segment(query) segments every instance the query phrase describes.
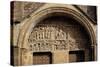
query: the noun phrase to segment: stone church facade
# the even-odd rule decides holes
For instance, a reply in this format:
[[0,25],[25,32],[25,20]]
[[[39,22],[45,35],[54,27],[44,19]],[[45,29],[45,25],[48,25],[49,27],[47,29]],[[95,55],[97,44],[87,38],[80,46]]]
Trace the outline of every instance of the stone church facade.
[[14,1],[12,2],[11,3],[11,65],[19,66],[20,65],[25,65],[44,64],[49,64],[66,63],[77,62],[96,61],[97,59],[97,38],[96,40],[97,34],[96,36],[97,28],[96,9],[96,7],[94,6],[73,5],[48,3],[29,2]]

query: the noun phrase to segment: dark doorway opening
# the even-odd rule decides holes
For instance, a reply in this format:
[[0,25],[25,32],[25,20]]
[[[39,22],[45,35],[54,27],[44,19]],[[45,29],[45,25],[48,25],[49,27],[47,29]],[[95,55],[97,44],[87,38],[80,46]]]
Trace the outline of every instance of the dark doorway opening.
[[33,55],[33,63],[34,65],[41,64],[52,64],[52,53],[50,52],[34,52]]
[[69,62],[81,62],[85,61],[84,51],[70,51],[69,54]]

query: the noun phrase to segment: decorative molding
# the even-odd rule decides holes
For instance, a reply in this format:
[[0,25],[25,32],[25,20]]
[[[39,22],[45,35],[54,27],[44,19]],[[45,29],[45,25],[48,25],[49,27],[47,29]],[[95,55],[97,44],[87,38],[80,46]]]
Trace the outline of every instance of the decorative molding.
[[[30,34],[35,27],[36,25],[37,24],[42,20],[46,18],[47,17],[48,17],[53,13],[64,13],[65,15],[70,17],[73,18],[79,22],[77,23],[80,23],[83,27],[84,25],[84,27],[88,32],[88,33],[90,36],[91,45],[97,45],[94,43],[96,43],[94,31],[90,23],[92,21],[90,21],[83,15],[72,9],[70,9],[66,7],[49,7],[47,8],[42,10],[36,13],[31,15],[30,18],[27,19],[27,21],[23,21],[22,23],[23,25],[22,25],[19,35],[18,46],[21,48],[27,48],[25,49],[29,48],[28,43],[30,42],[27,41],[30,35]],[[69,44],[71,45],[72,43],[72,47],[75,42],[71,37],[69,40],[71,39],[71,42]],[[20,57],[20,55],[22,55],[21,53],[19,56],[20,58],[19,62],[20,64],[18,65],[22,65],[20,61],[21,60],[24,58]],[[70,37],[69,34],[68,36]],[[23,23],[25,23],[24,25]],[[76,48],[75,46],[74,48]]]

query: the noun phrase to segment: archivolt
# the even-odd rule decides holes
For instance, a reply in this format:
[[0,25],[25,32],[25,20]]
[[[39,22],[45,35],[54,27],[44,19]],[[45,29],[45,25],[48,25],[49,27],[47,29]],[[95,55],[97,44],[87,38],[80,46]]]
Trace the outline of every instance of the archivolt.
[[24,48],[28,49],[27,40],[30,34],[30,33],[35,26],[37,24],[42,20],[46,18],[47,17],[51,16],[51,15],[53,12],[55,16],[56,13],[60,13],[58,14],[62,13],[67,14],[65,15],[73,18],[78,21],[81,25],[83,25],[86,30],[87,30],[89,35],[90,35],[91,42],[91,46],[95,45],[96,42],[95,37],[94,31],[90,23],[91,22],[93,22],[89,20],[86,18],[87,17],[82,14],[76,11],[69,8],[63,7],[50,7],[45,9],[44,9],[36,13],[33,13],[32,16],[31,14],[29,18],[22,22],[22,26],[20,32],[18,41],[18,45],[20,48]]

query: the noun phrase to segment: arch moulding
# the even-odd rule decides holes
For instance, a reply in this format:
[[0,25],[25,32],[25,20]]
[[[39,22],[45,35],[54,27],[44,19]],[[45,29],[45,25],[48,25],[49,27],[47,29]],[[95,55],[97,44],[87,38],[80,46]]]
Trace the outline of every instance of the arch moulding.
[[[52,13],[56,14],[57,13],[63,13],[67,15],[65,16],[69,16],[73,18],[79,22],[82,26],[85,26],[83,27],[87,30],[91,40],[91,47],[95,45],[96,45],[96,40],[94,31],[92,25],[89,23],[93,22],[91,21],[90,20],[85,17],[87,16],[85,16],[81,13],[77,11],[76,11],[73,9],[72,9],[65,7],[47,7],[49,8],[42,9],[42,10],[35,13],[32,13],[29,18],[28,18],[21,22],[21,24],[19,36],[18,41],[19,53],[20,53],[21,49],[25,49],[27,52],[29,48],[28,42],[28,38],[32,30],[35,26],[37,24],[42,20],[46,18],[47,17],[51,16]],[[23,59],[21,55],[23,54],[20,54],[19,55],[19,65],[23,65],[23,63],[22,59]],[[31,65],[31,62],[30,63]]]

